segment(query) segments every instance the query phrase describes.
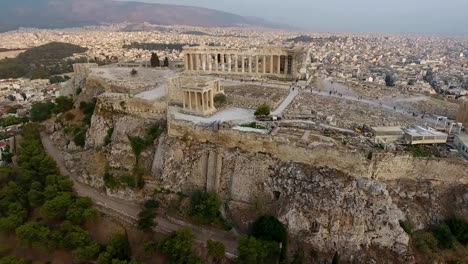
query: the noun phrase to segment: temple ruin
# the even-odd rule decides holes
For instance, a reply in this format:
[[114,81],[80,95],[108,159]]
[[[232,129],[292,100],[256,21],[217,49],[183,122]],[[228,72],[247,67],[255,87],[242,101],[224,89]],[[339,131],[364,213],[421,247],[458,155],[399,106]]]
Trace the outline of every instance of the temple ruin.
[[185,68],[186,72],[213,74],[223,74],[238,75],[254,77],[266,77],[289,80],[295,79],[299,68],[298,64],[300,51],[295,49],[291,49],[279,47],[254,48],[248,49],[230,48],[222,46],[207,46],[203,45],[195,47],[184,47],[184,54]]

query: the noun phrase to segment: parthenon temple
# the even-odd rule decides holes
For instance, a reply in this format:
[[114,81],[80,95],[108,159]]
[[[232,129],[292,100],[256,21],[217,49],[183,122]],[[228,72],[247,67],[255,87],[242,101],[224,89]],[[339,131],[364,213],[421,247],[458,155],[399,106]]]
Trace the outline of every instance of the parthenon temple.
[[213,46],[207,46],[203,45],[195,47],[184,47],[185,70],[191,72],[213,74],[224,74],[243,75],[257,77],[275,77],[281,79],[294,79],[298,71],[298,59],[299,50],[277,47],[254,48],[250,49],[242,49]]

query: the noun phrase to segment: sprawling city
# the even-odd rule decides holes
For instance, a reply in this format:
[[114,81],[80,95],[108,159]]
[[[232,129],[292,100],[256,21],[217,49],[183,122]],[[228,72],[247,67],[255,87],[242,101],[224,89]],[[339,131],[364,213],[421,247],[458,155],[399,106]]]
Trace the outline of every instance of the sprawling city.
[[[89,0],[37,1],[49,5],[48,18],[34,15],[41,7],[30,10],[11,0],[4,4],[5,23],[0,19],[0,264],[33,263],[132,263],[184,264],[221,263],[257,264],[361,263],[468,263],[468,37],[438,34],[354,32],[314,32],[285,27],[210,9],[172,5],[100,0],[95,3]],[[92,20],[101,7],[111,11],[98,23]],[[71,11],[70,17],[54,17],[54,9]]]

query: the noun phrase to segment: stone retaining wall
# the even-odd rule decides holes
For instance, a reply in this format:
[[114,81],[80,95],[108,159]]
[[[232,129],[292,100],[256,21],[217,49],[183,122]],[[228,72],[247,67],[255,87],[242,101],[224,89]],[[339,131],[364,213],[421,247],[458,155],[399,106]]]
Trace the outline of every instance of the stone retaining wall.
[[459,160],[449,159],[416,158],[406,154],[378,153],[373,155],[371,161],[362,153],[335,147],[319,146],[312,148],[305,148],[295,145],[284,138],[276,136],[237,131],[230,129],[221,129],[216,131],[198,126],[189,122],[169,119],[168,124],[168,136],[201,143],[212,143],[228,149],[238,149],[245,152],[254,153],[265,153],[284,162],[295,162],[315,166],[333,168],[358,177],[366,177],[381,180],[392,180],[403,178],[434,180],[441,182],[468,184],[468,163]]

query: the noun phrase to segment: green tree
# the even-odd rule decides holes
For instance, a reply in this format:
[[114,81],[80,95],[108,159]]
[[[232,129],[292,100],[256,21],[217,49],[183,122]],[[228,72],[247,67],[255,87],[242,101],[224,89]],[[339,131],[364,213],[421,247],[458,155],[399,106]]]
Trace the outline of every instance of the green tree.
[[31,108],[31,121],[36,122],[41,122],[46,120],[49,119],[55,106],[53,103],[41,102],[39,103],[34,103]]
[[84,247],[90,244],[91,240],[87,232],[80,227],[75,225],[68,221],[65,221],[61,226],[60,235],[61,239],[60,244],[64,249],[72,250],[77,248]]
[[395,86],[395,80],[393,75],[387,74],[385,78],[386,87],[387,86],[391,87]]
[[276,242],[272,241],[268,241],[242,235],[239,240],[238,251],[238,255],[237,264],[264,264],[277,263],[279,255],[279,246]]
[[0,218],[0,232],[7,232],[15,230],[15,229],[23,224],[26,220],[27,216],[27,212],[23,206],[18,202],[13,202],[8,204],[8,209],[6,215],[6,216]]
[[66,219],[71,222],[75,224],[81,224],[86,221],[93,221],[97,219],[97,212],[94,208],[90,207],[92,206],[92,202],[90,198],[86,197],[80,197],[75,200],[75,201],[68,209],[66,215]]
[[452,233],[459,242],[467,246],[468,242],[468,222],[462,219],[457,218],[453,218],[446,221],[446,222]]
[[34,181],[31,185],[31,187],[27,195],[28,195],[28,200],[31,206],[35,207],[38,206],[42,205],[44,201],[43,187],[41,183],[37,181]]
[[443,248],[448,249],[454,248],[453,247],[455,242],[455,238],[446,224],[442,224],[438,226],[433,230],[434,237],[438,240],[439,245]]
[[63,219],[65,216],[69,207],[71,206],[73,202],[71,193],[65,192],[66,193],[61,193],[51,200],[45,202],[41,209],[41,213],[45,216],[50,219]]
[[266,116],[270,115],[270,113],[271,109],[269,105],[265,104],[261,104],[263,105],[259,105],[256,110],[254,114],[256,116]]
[[160,66],[160,62],[159,58],[157,54],[153,52],[151,55],[151,57],[150,61],[151,67],[158,67]]
[[163,64],[164,67],[169,67],[169,62],[168,57],[165,57]]
[[89,102],[81,101],[79,107],[85,117],[84,116],[83,122],[88,125],[92,124],[91,123],[91,119],[94,112],[97,101],[97,100],[98,99],[94,98]]
[[90,244],[80,247],[73,251],[75,258],[82,262],[90,262],[98,258],[99,254],[101,250],[101,246],[98,244],[94,242],[90,243]]
[[139,159],[142,152],[145,148],[146,147],[146,143],[145,140],[140,137],[136,136],[128,136],[132,149],[136,158],[137,163]]
[[25,245],[29,247],[37,247],[45,249],[49,247],[50,243],[49,238],[50,240],[50,233],[51,233],[49,228],[40,224],[36,222],[30,222],[21,226],[16,229],[16,235],[19,240],[21,244]]
[[221,219],[222,219],[221,215],[220,210],[222,203],[221,199],[219,197],[216,193],[211,193],[200,191],[195,191],[191,196],[190,208],[189,215],[197,222],[201,224],[211,224],[216,222]]
[[0,264],[31,264],[31,261],[25,259],[12,256],[8,256],[6,257],[0,258]]
[[212,257],[215,261],[217,263],[222,259],[224,258],[225,252],[225,248],[224,244],[218,241],[210,240],[207,241],[208,256]]
[[227,98],[225,94],[220,93],[216,95],[213,100],[214,100],[214,106],[217,108],[219,108],[225,105],[227,101]]
[[106,251],[107,252],[109,253],[112,258],[110,259],[129,260],[130,260],[132,255],[131,250],[130,244],[128,240],[128,236],[127,233],[123,234],[118,233],[120,234],[114,234],[111,239],[111,240],[107,246]]
[[63,96],[59,96],[61,97],[56,98],[55,102],[56,104],[54,111],[56,113],[62,113],[70,110],[73,109],[73,99],[68,97]]
[[152,229],[156,224],[154,220],[155,216],[156,218],[156,213],[154,209],[151,209],[143,208],[138,215],[138,220],[137,225],[138,229],[142,230],[143,231],[151,231]]
[[195,237],[192,232],[188,229],[180,229],[173,234],[161,240],[158,244],[158,250],[163,253],[167,255],[172,263],[186,263],[190,257],[193,253],[192,247],[195,240]]
[[86,142],[86,131],[80,131],[74,135],[73,140],[76,146],[84,147]]
[[284,225],[277,219],[273,216],[269,215],[265,215],[259,217],[253,224],[252,230],[252,234],[255,238],[265,240],[271,240],[281,244],[282,246],[280,261],[285,261],[287,256],[287,248],[288,236],[287,231]]

